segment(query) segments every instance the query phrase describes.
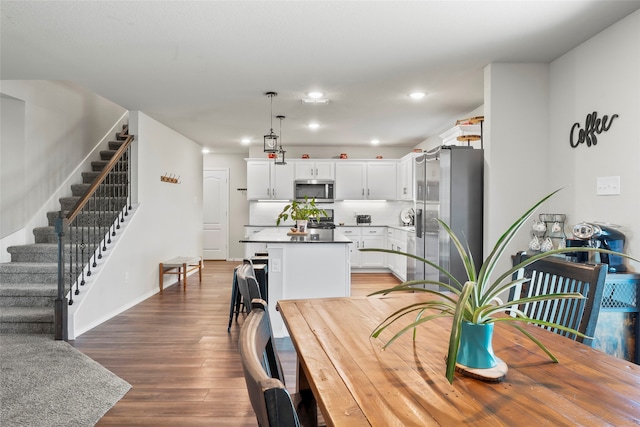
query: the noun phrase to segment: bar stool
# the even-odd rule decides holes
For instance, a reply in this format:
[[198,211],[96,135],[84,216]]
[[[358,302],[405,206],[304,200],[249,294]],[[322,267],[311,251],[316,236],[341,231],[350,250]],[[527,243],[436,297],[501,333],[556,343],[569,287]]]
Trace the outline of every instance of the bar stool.
[[[245,259],[242,264],[240,264],[234,268],[229,316],[228,331],[229,333],[233,320],[234,313],[237,322],[239,314],[242,310],[242,297],[238,285],[238,269],[245,267],[249,271],[244,273],[246,275],[255,277],[258,284],[262,299],[267,300],[268,296],[268,266],[266,262],[261,264],[254,264],[251,259]],[[248,264],[251,266],[243,267]]]

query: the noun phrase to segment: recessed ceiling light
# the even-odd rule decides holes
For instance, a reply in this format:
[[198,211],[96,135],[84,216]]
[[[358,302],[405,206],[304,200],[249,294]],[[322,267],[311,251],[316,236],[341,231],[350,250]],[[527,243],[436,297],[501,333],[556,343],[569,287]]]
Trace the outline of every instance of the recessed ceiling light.
[[315,99],[322,98],[324,95],[324,93],[320,92],[310,92],[306,95],[310,98]]
[[302,98],[302,103],[309,104],[328,104],[329,100],[326,98]]
[[204,154],[208,154],[210,151],[210,149],[206,147],[202,148],[202,153]]
[[380,141],[377,139],[372,139],[371,142],[372,145],[378,145]]
[[247,145],[250,144],[251,140],[250,138],[243,138],[241,141],[241,142],[243,145]]
[[425,92],[413,92],[408,95],[412,98],[412,99],[417,100],[424,98],[426,94]]
[[321,126],[317,123],[313,122],[314,123],[309,123],[308,126],[309,128],[314,130],[319,128]]

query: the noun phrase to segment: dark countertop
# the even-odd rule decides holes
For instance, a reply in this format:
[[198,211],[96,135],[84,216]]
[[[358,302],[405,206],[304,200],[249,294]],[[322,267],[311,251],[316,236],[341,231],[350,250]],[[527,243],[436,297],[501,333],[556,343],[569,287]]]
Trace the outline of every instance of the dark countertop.
[[291,229],[284,227],[270,227],[244,239],[240,240],[241,243],[339,243],[348,244],[353,242],[340,233],[337,233],[329,229],[310,229],[310,234],[298,235],[288,235]]
[[[345,223],[341,225],[336,223],[336,229],[343,227],[364,227],[362,228],[371,227],[386,227],[398,229],[410,232],[415,232],[415,227],[413,226],[392,225],[386,224],[365,224]],[[289,230],[289,226],[277,226],[272,224],[270,225],[244,225],[250,227],[273,228],[280,228]]]

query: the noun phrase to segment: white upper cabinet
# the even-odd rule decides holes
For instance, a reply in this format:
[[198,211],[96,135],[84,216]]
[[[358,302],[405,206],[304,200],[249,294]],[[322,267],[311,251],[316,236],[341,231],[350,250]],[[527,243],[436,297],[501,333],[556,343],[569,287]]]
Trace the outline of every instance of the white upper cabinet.
[[335,196],[336,200],[359,200],[366,199],[365,195],[366,189],[366,162],[356,162],[349,161],[345,162],[338,162],[335,166],[335,186]]
[[367,162],[367,190],[366,199],[373,200],[397,200],[396,189],[396,180],[397,162],[385,161],[380,161],[379,160],[372,162]]
[[294,175],[296,180],[303,180],[305,179],[310,180],[314,179],[325,180],[335,180],[335,163],[332,161],[320,161],[298,160],[294,162],[294,169],[295,171]]
[[397,166],[398,167],[397,174],[397,196],[398,200],[413,200],[414,184],[414,162],[416,155],[412,153],[403,157],[399,162]]
[[251,160],[247,162],[247,199],[250,200],[289,200],[293,199],[294,193],[293,185],[294,177],[294,170],[293,166],[290,162],[284,165],[277,165],[271,160]]
[[336,200],[396,200],[396,161],[381,161],[377,160],[372,162],[361,162],[355,161],[337,162],[335,166],[336,178]]

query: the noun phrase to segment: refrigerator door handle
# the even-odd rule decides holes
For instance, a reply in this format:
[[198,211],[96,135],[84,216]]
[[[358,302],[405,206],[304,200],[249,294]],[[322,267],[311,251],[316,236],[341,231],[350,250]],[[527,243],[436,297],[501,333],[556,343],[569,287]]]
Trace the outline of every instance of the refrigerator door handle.
[[422,238],[424,234],[423,233],[423,209],[416,209],[415,220],[415,226],[416,236],[420,238]]

